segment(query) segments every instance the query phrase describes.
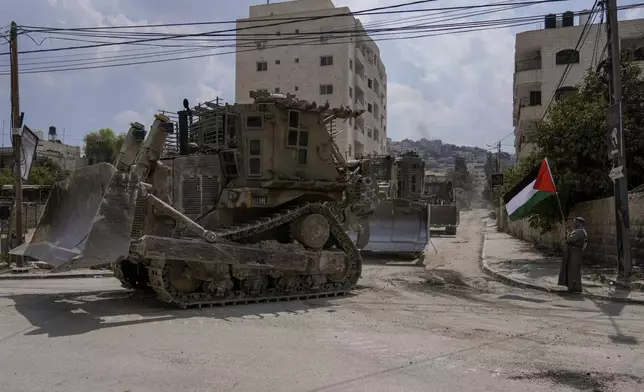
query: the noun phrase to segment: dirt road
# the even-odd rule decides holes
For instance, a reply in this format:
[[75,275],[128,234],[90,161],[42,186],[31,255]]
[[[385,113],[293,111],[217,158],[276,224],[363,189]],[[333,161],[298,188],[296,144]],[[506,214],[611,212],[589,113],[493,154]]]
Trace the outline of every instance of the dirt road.
[[114,279],[89,279],[50,281],[0,281],[0,365],[3,390],[12,391],[225,391],[518,391],[642,391],[644,370],[644,308],[580,301],[502,286],[481,273],[478,267],[483,211],[464,212],[457,236],[435,238],[433,242],[439,252],[425,259],[426,266],[386,259],[367,259],[359,289],[351,297],[195,310],[166,309],[155,301],[122,291]]

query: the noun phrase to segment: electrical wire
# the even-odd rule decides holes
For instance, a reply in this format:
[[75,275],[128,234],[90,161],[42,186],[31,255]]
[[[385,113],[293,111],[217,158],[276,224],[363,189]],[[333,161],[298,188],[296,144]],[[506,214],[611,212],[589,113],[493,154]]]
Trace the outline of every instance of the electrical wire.
[[[426,0],[424,1],[417,1],[369,9],[360,11],[314,17],[274,17],[262,19],[260,18],[254,18],[249,22],[266,22],[285,21],[297,23],[298,22],[330,18],[341,16],[356,16],[377,15],[395,13],[406,13],[419,12],[463,10],[511,5],[534,5],[548,3],[570,1],[568,0],[546,0],[524,1],[516,1],[512,3],[508,1],[494,3],[459,6],[443,7],[392,11],[383,11],[390,9],[425,3],[434,2],[438,0]],[[105,30],[128,29],[147,28],[170,27],[180,27],[206,25],[233,24],[246,21],[244,19],[237,20],[200,22],[173,23],[161,24],[135,25],[105,26],[86,28],[59,28],[35,26],[21,26],[28,30],[41,29],[48,31],[88,31]],[[252,26],[251,28],[261,28],[275,26],[271,25]]]
[[[376,39],[371,38],[356,40],[351,39],[346,41],[332,42],[319,42],[319,39],[314,40],[307,43],[302,43],[284,44],[269,46],[262,49],[255,47],[238,50],[214,53],[209,53],[197,55],[178,57],[165,58],[153,60],[128,62],[115,64],[71,67],[64,68],[51,67],[31,68],[27,70],[21,70],[19,74],[24,74],[48,72],[56,72],[78,70],[119,67],[124,66],[167,62],[218,56],[278,48],[278,47],[301,46],[326,46],[350,43],[375,42],[394,40],[398,41],[402,40],[415,39],[460,33],[487,30],[503,28],[525,26],[534,22],[525,22],[499,26],[475,28],[453,32],[443,32],[424,34],[411,35],[403,37],[391,37]],[[91,64],[99,64],[104,62],[96,61]],[[7,71],[0,74],[1,75],[8,75]],[[105,62],[110,61],[114,60],[106,60]]]
[[[470,22],[469,27],[463,24],[441,25],[442,32],[433,25],[431,30],[438,30],[438,33],[411,35],[404,37],[388,37],[380,39],[357,40],[352,42],[379,41],[409,39],[423,38],[424,37],[483,30],[498,28],[504,28],[524,25],[532,23],[536,18],[541,19],[541,16],[524,17],[520,18],[510,18],[472,23]],[[53,72],[58,71],[78,70],[141,64],[189,59],[258,50],[263,50],[256,48],[249,48],[245,50],[238,50],[227,52],[213,53],[209,53],[202,55],[179,57],[149,61],[140,61],[106,65],[102,66],[98,65],[87,67],[78,67],[78,63],[76,67],[67,67],[33,68],[21,71],[24,73],[36,73],[49,71]],[[295,46],[304,44],[309,45],[322,45],[341,44],[353,41],[350,36],[350,41],[345,41],[329,43],[319,43],[317,39],[312,41],[301,43],[296,42],[283,45],[277,45],[269,46],[263,49],[287,46]],[[390,30],[384,33],[391,35],[406,33],[413,30],[409,29],[409,26],[405,26],[406,31],[400,32],[393,32]],[[92,64],[97,64],[115,61],[109,59],[96,62],[92,62]],[[172,55],[184,52],[171,52],[164,54],[158,54],[162,56]],[[139,58],[152,57],[149,55],[138,55]],[[426,31],[426,27],[421,27],[419,31]],[[513,21],[518,23],[508,23]],[[81,64],[84,65],[92,65],[90,64]],[[2,75],[7,73],[0,73]]]
[[[383,21],[375,21],[362,24],[365,27],[379,26],[413,20],[418,21],[422,20],[425,21],[437,20],[444,21],[470,17],[524,7],[530,4],[526,5],[522,4],[503,8],[483,11],[478,11],[474,13],[470,12],[464,12],[456,10],[451,10],[443,12],[439,12],[439,17],[435,14],[427,16],[415,16],[409,17],[388,19]],[[69,53],[61,55],[29,56],[29,60],[50,60],[53,58],[68,58],[82,56],[86,56],[86,54],[80,53]],[[128,48],[105,52],[104,53],[138,52],[141,54],[145,53],[149,50],[155,50],[159,47],[165,47],[164,45],[148,44],[155,47],[145,48]],[[505,0],[498,3],[505,5],[514,0]],[[194,47],[207,49],[211,46],[198,45]],[[458,14],[457,16],[449,18],[443,18],[449,14]],[[187,45],[167,45],[174,47],[187,47]],[[73,39],[83,42],[90,42],[95,43],[95,41],[90,41],[79,39]],[[64,38],[54,37],[49,36],[51,39],[59,39],[64,40]],[[30,65],[34,63],[22,62],[23,65]],[[108,56],[101,56],[102,60]],[[91,59],[77,59],[80,60],[92,60]]]
[[[587,32],[586,30],[589,26],[591,26],[597,15],[595,11],[598,6],[600,7],[600,14],[603,9],[603,1],[599,0],[596,0],[592,8],[591,8],[589,16],[584,25],[579,38],[575,46],[574,50],[579,56],[579,50],[585,41],[590,31],[590,28]],[[571,54],[557,86],[553,91],[553,93],[546,107],[542,116],[541,121],[544,120],[551,106],[554,101],[558,91],[562,86],[565,81],[572,66],[572,51]]]
[[[256,26],[247,26],[221,30],[215,30],[207,32],[169,35],[162,37],[140,39],[117,43],[108,43],[62,48],[55,48],[26,51],[20,53],[29,53],[50,52],[66,50],[73,50],[118,45],[160,41],[174,39],[182,37],[192,37],[209,36],[217,34],[245,31],[254,29],[279,26],[296,23],[320,20],[345,16],[351,16],[372,12],[396,9],[412,5],[434,2],[438,0],[418,0],[418,1],[396,4],[389,6],[378,7],[355,12],[350,12],[301,18],[295,20],[291,17],[284,21]],[[397,13],[400,11],[386,11],[387,14],[393,13]],[[51,27],[46,32],[54,31]],[[7,53],[0,53],[2,55]]]
[[[591,18],[590,15],[593,15],[594,10],[601,1],[596,1],[591,9],[589,17],[585,24],[575,47],[575,51],[577,51],[583,39],[585,41],[584,35],[587,27],[591,24],[591,19],[595,20],[596,14]],[[569,61],[559,81],[558,86],[555,90],[542,117],[542,121],[544,119],[557,91],[565,80],[569,69],[572,63]],[[504,140],[511,136],[515,135],[515,130],[514,130],[493,144],[501,143]]]
[[[383,11],[379,14],[391,14],[407,12],[427,12],[427,9],[417,10],[402,10],[390,11],[394,9],[412,5],[437,1],[438,0],[423,0],[398,4],[359,11],[310,17],[303,17],[294,19],[293,17],[283,18],[287,21],[265,24],[240,27],[230,29],[218,30],[202,33],[176,34],[168,34],[162,37],[137,39],[124,42],[112,42],[61,48],[40,49],[36,50],[22,51],[21,54],[83,49],[117,45],[134,44],[167,40],[174,40],[187,37],[220,36],[224,33],[236,33],[254,29],[278,26],[306,21],[310,21],[331,18],[336,18],[342,16],[369,15],[374,14],[378,11]],[[541,3],[567,1],[569,0],[541,0],[533,3]],[[64,31],[65,29],[44,28],[42,32]],[[473,5],[468,6],[462,6],[470,9],[477,7]],[[317,33],[314,34],[323,34],[323,32]],[[81,28],[86,30],[88,28]],[[7,53],[0,53],[1,55]]]

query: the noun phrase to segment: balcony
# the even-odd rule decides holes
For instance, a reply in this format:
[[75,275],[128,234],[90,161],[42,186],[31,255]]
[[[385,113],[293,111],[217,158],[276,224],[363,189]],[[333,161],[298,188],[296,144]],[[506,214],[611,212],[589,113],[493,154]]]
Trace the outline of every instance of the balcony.
[[542,77],[542,62],[540,57],[537,58],[527,59],[515,62],[515,69],[514,82],[515,86],[524,84],[528,84],[541,83]]
[[537,105],[533,106],[524,106],[520,107],[518,115],[519,126],[521,126],[521,122],[528,121],[541,120],[543,113],[544,109],[543,105]]

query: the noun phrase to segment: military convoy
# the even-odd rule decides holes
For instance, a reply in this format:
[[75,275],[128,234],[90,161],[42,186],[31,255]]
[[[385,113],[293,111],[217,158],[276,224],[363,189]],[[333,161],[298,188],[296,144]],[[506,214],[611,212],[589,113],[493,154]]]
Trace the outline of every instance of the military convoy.
[[424,182],[424,160],[410,152],[399,157],[383,156],[346,162],[334,141],[333,121],[359,116],[363,112],[300,100],[291,95],[250,92],[254,103],[229,105],[211,101],[190,108],[186,99],[177,115],[158,113],[148,133],[140,123],[132,123],[122,148],[113,164],[101,163],[76,170],[52,190],[31,241],[11,250],[11,254],[27,256],[53,265],[52,272],[109,264],[125,288],[155,291],[159,299],[182,307],[342,295],[353,288],[361,275],[362,261],[360,250],[390,251],[416,255],[423,252],[429,241],[429,229],[435,222],[435,207],[451,207],[455,204],[435,203],[434,198],[450,199],[437,194],[429,197]]
[[143,124],[133,123],[115,163],[101,163],[76,170],[52,191],[31,241],[11,251],[47,262],[57,271],[112,263],[115,275],[126,288],[153,289],[160,300],[184,307],[340,295],[353,288],[361,275],[362,261],[360,252],[346,231],[371,212],[368,192],[362,192],[367,181],[343,161],[327,125],[334,120],[358,116],[362,113],[343,108],[333,109],[287,95],[253,92],[254,103],[225,105],[207,103],[190,109],[186,100],[175,124],[165,114],[157,114],[147,136]]

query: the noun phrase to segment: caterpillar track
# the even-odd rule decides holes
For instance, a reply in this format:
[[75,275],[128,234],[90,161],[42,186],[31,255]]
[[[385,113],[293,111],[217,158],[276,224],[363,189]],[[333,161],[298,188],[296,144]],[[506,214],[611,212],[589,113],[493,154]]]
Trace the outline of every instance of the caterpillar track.
[[[215,231],[219,238],[237,243],[249,242],[252,237],[269,230],[291,223],[296,219],[310,213],[322,214],[330,224],[330,233],[335,242],[338,250],[325,250],[321,252],[342,252],[348,255],[349,262],[345,273],[340,276],[312,275],[302,275],[293,272],[270,269],[262,269],[218,263],[216,276],[210,281],[201,281],[193,292],[181,292],[172,284],[173,268],[183,262],[170,260],[152,259],[147,266],[147,277],[137,273],[135,277],[132,272],[124,273],[122,263],[118,263],[113,266],[115,275],[126,288],[137,289],[151,288],[161,301],[174,304],[182,308],[242,304],[252,302],[259,302],[314,298],[344,295],[355,286],[361,274],[362,262],[359,251],[338,220],[335,203],[312,203],[289,208],[246,224],[223,228]],[[300,253],[306,258],[306,252],[300,244],[279,244],[277,248]],[[140,265],[130,263],[127,268],[135,268],[144,273]],[[250,245],[262,248],[267,247],[267,242]]]

